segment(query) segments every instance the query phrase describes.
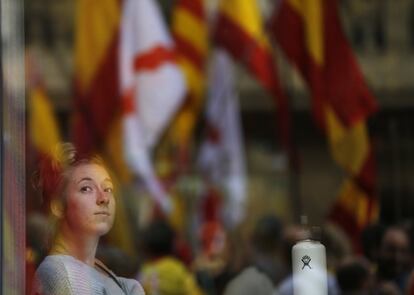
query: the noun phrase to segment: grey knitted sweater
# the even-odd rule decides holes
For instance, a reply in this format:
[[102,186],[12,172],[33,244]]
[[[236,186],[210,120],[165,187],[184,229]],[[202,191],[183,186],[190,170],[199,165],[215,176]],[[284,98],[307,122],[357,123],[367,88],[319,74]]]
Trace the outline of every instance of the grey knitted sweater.
[[[123,294],[138,295],[145,295],[141,286],[136,280],[117,277],[101,263],[97,262],[94,268],[78,260],[71,256],[65,255],[50,255],[45,258],[36,271],[35,277],[35,281],[33,289],[33,294],[50,295],[99,295],[108,294],[119,295]],[[98,267],[101,271],[97,271]]]

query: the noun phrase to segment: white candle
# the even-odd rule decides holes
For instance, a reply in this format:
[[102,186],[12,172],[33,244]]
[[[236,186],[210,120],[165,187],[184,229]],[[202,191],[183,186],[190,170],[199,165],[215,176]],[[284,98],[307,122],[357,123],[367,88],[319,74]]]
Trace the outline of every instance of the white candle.
[[294,295],[327,295],[327,281],[326,258],[326,253],[324,245],[317,241],[309,240],[305,240],[299,242],[293,246],[292,251],[293,281]]

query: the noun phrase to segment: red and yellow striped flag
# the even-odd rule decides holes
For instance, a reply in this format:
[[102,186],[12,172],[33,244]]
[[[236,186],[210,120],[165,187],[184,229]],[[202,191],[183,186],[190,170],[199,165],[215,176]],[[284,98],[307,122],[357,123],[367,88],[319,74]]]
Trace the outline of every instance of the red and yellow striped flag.
[[195,125],[197,121],[204,98],[206,81],[205,66],[209,48],[208,31],[206,16],[204,5],[204,0],[180,0],[176,2],[173,13],[172,26],[172,31],[175,41],[178,61],[182,69],[186,79],[188,88],[186,100],[180,110],[177,114],[169,131],[169,138],[174,146],[178,147],[182,158],[180,160],[186,161],[189,146]]
[[78,149],[86,152],[102,150],[107,140],[109,131],[120,110],[117,68],[118,60],[117,56],[118,48],[118,38],[120,18],[120,0],[114,0],[94,1],[78,0],[76,10],[75,68],[75,99],[73,125],[74,139]]
[[[78,0],[76,8],[75,70],[74,87],[75,92],[74,105],[74,113],[72,119],[72,138],[78,150],[83,153],[99,152],[115,171],[117,177],[123,181],[128,181],[130,174],[124,163],[122,150],[121,123],[122,108],[119,88],[118,65],[119,30],[121,13],[121,0]],[[120,197],[117,206],[117,216],[110,238],[128,253],[133,254],[134,250],[125,209]]]
[[41,72],[41,68],[37,62],[34,53],[28,50],[26,53],[26,57],[25,61],[26,65],[26,85],[28,86],[29,98],[28,103],[29,139],[30,147],[35,149],[37,153],[43,156],[53,156],[52,149],[61,141],[61,137],[54,109],[45,90],[44,80]]
[[214,36],[216,43],[230,53],[233,58],[245,65],[254,77],[261,83],[263,87],[269,91],[276,100],[278,126],[282,144],[290,154],[292,151],[290,129],[290,122],[287,98],[280,85],[275,63],[264,28],[258,5],[256,0],[227,0],[225,1],[220,1],[219,11]]
[[371,222],[377,217],[378,207],[375,190],[375,169],[371,146],[365,122],[369,115],[376,111],[377,105],[365,82],[356,60],[342,30],[338,13],[337,1],[331,0],[284,0],[278,7],[270,21],[270,27],[280,45],[290,60],[299,70],[310,87],[313,103],[313,113],[316,121],[326,132],[333,157],[338,164],[347,174],[347,178],[343,186],[330,214],[330,219],[343,227],[355,243],[357,248],[360,231],[363,227]]
[[44,90],[41,86],[35,86],[30,92],[30,97],[29,108],[30,112],[29,117],[29,123],[31,143],[38,153],[43,156],[53,156],[52,149],[61,141],[60,132],[58,126],[56,117],[52,106]]

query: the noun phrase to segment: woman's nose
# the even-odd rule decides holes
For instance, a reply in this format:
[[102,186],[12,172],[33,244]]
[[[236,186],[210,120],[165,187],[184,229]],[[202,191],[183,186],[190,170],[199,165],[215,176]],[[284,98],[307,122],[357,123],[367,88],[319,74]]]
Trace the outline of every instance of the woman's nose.
[[97,202],[99,205],[104,204],[108,204],[110,199],[109,198],[108,194],[104,191],[100,189],[98,191]]

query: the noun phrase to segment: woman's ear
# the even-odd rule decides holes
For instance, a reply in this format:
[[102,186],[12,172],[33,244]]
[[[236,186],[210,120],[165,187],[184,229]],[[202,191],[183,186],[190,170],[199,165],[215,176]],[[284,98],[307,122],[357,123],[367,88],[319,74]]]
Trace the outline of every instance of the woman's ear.
[[59,219],[63,218],[63,211],[64,213],[63,205],[62,201],[57,199],[55,199],[51,201],[50,207],[52,215]]

